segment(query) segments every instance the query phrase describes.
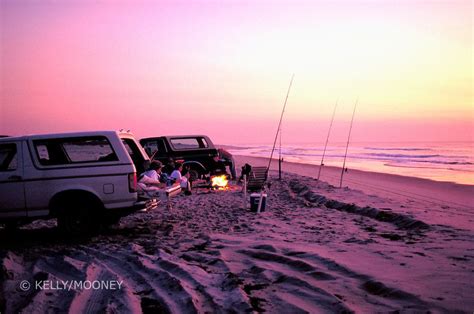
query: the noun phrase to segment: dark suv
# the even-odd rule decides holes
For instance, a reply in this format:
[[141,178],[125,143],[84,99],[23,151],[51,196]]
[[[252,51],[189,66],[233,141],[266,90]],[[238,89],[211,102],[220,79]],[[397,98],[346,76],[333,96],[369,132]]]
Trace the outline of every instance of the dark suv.
[[218,157],[218,151],[208,136],[202,135],[186,135],[184,136],[166,136],[146,138],[140,140],[140,144],[142,145],[149,156],[154,160],[158,160],[165,164],[169,161],[170,158],[174,160],[184,160],[184,165],[189,166],[192,179],[199,178],[213,171],[215,163],[214,157]]

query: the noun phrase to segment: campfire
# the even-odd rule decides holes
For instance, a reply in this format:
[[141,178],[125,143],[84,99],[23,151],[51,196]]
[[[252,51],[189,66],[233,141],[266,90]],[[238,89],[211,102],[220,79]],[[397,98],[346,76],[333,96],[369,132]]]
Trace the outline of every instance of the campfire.
[[227,175],[218,175],[220,176],[215,176],[211,177],[211,187],[217,189],[221,189],[223,190],[227,188],[229,183]]
[[212,175],[206,179],[198,180],[194,181],[193,186],[193,188],[205,188],[210,190],[208,191],[226,191],[238,189],[238,187],[236,186],[231,186],[229,183],[230,176],[227,174],[214,174],[216,175]]

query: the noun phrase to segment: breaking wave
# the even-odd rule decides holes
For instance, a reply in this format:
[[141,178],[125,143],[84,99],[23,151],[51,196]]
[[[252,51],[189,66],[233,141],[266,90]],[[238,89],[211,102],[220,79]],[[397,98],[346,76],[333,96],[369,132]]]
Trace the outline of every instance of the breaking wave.
[[425,148],[393,148],[375,147],[364,147],[364,149],[368,150],[372,150],[391,151],[430,151],[433,149]]

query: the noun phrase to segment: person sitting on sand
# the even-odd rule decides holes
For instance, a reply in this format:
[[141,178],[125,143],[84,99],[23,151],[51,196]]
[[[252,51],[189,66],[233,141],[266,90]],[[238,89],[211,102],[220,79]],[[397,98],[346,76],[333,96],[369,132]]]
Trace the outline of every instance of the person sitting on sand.
[[167,162],[162,168],[162,170],[160,174],[160,181],[168,186],[170,186],[173,184],[174,180],[170,178],[170,174],[174,171],[175,165],[174,160],[170,157],[167,161]]
[[174,183],[179,183],[181,187],[185,192],[186,196],[191,194],[191,188],[190,184],[189,179],[190,174],[188,170],[183,171],[183,164],[181,163],[176,163],[175,166],[175,170],[171,173],[170,178],[170,179],[174,180]]
[[160,182],[160,175],[162,167],[161,162],[157,161],[152,161],[146,171],[140,175],[137,185],[138,191],[139,194],[148,196],[149,197],[155,197],[162,198],[164,191],[163,189],[167,186],[164,183]]
[[164,167],[163,168],[163,173],[168,175],[169,176],[175,169],[175,160],[174,162],[173,158],[169,157]]
[[145,176],[149,179],[153,179],[153,184],[158,186],[162,186],[162,184],[160,181],[161,174],[162,168],[162,163],[159,161],[153,160],[150,164],[147,170],[140,176],[140,180],[139,181]]

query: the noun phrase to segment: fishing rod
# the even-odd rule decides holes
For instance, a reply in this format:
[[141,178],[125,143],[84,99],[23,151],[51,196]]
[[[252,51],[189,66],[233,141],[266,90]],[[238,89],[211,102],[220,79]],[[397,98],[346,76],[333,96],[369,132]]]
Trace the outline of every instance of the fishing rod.
[[351,122],[346,147],[344,158],[343,165],[341,173],[340,182],[340,189],[342,186],[343,177],[345,170],[345,166],[348,149],[351,133],[352,128],[353,124],[354,117],[358,102],[358,99],[357,99],[354,106]]
[[331,130],[333,123],[336,111],[336,107],[337,109],[339,99],[338,99],[335,104],[333,112],[332,117],[328,131],[326,142],[324,148],[323,154],[321,159],[321,163],[319,169],[317,179],[317,181],[319,181],[322,168],[324,165],[324,159],[328,143],[329,138],[330,136]]
[[280,133],[281,129],[282,120],[283,118],[287,103],[287,102],[291,88],[294,77],[294,73],[291,78],[290,83],[287,92],[280,118],[276,134],[275,135],[273,146],[270,157],[269,162],[267,167],[267,171],[271,170],[270,169],[271,163],[275,148],[279,133]]
[[[287,102],[291,88],[294,77],[294,74],[293,74],[290,81],[286,96],[281,114],[277,130],[275,136],[271,153],[269,161],[267,168],[267,177],[265,180],[264,185],[268,179],[268,172],[269,172],[273,156],[279,133],[280,135],[280,140],[281,138],[281,126],[284,113],[286,108]],[[258,206],[257,213],[260,213],[262,205],[263,200],[264,188],[262,188],[260,192],[260,196]]]

